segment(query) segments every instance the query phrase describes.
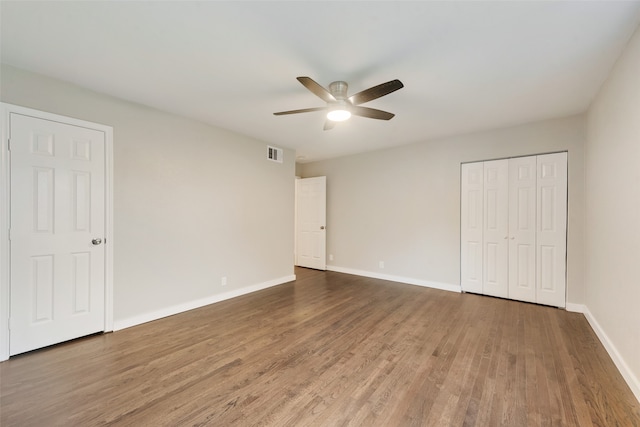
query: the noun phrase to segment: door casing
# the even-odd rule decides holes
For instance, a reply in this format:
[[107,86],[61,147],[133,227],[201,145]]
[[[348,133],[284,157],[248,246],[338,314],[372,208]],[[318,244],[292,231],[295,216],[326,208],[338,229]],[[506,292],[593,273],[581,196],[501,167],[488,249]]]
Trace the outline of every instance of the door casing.
[[10,154],[8,142],[10,138],[10,113],[16,113],[42,119],[54,121],[101,131],[105,133],[105,283],[105,332],[113,331],[113,250],[114,246],[113,229],[113,128],[108,126],[6,103],[0,103],[2,141],[0,151],[0,213],[0,268],[0,361],[8,360],[9,356],[10,318],[10,248],[9,239],[10,217]]

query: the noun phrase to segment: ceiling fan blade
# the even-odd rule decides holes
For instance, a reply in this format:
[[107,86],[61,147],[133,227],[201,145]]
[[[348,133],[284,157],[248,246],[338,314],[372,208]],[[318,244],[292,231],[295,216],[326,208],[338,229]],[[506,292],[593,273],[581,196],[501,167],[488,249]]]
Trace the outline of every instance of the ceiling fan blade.
[[335,102],[336,98],[326,89],[312,79],[308,77],[297,77],[297,80],[302,84],[310,91],[320,98],[326,102]]
[[326,119],[323,129],[324,130],[330,130],[334,128],[336,122],[331,120]]
[[380,110],[366,107],[353,106],[349,109],[353,115],[369,118],[383,120],[389,120],[395,116],[395,114]]
[[401,81],[396,79],[367,89],[349,97],[349,101],[354,105],[358,105],[378,98],[386,95],[400,89],[404,87]]
[[284,115],[301,113],[318,111],[325,110],[328,108],[326,107],[313,107],[315,108],[310,108],[294,110],[278,112],[272,114],[276,115]]

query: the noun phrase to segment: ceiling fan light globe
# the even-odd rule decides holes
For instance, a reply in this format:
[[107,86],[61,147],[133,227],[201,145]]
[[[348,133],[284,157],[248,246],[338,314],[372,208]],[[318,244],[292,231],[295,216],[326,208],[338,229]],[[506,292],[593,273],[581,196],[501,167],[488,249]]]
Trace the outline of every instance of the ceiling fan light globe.
[[334,109],[336,110],[332,110],[327,113],[327,119],[332,121],[336,121],[336,122],[348,120],[351,116],[351,112],[345,109]]

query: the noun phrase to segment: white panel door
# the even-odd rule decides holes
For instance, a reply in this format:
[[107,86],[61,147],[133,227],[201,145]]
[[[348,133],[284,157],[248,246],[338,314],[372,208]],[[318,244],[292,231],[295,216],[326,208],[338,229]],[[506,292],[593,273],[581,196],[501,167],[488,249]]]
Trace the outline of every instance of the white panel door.
[[482,251],[483,241],[483,200],[484,162],[461,164],[461,289],[466,292],[482,293],[483,289],[482,282],[482,266],[483,255]]
[[10,332],[9,350],[12,355],[105,330],[105,256],[103,239],[105,234],[105,134],[99,131],[13,113],[10,118],[11,192],[10,267]]
[[536,302],[536,188],[536,156],[509,159],[509,294],[509,298],[523,301]]
[[296,223],[296,265],[321,270],[326,270],[326,176],[296,180],[296,210],[297,214]]
[[566,238],[567,216],[567,152],[537,156],[537,294],[536,303],[561,307],[565,307],[566,303]]
[[484,219],[483,240],[483,294],[507,298],[508,296],[508,159],[484,162],[484,204],[483,215]]

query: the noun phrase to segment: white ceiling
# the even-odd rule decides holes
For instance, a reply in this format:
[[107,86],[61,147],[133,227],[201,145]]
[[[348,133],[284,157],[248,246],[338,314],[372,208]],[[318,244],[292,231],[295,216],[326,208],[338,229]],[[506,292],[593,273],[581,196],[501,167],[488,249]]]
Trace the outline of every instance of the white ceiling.
[[[363,1],[303,2],[188,2],[184,1],[162,2],[19,2],[1,1],[1,62],[68,81],[97,91],[190,117],[280,146],[295,149],[299,160],[306,162],[441,137],[585,112],[640,20],[640,1],[542,2],[367,2]],[[325,105],[294,78],[307,75],[326,87],[336,79],[350,83],[349,95],[397,77],[406,88],[364,105],[397,114],[390,122],[355,117],[329,131],[323,131],[324,116],[319,112],[275,117],[272,112]]]

